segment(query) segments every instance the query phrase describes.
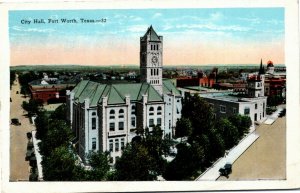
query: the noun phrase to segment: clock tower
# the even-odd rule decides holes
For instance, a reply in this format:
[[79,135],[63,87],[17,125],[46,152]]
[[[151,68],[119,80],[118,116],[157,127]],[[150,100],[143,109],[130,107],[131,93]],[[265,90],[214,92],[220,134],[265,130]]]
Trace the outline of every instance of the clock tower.
[[157,90],[160,95],[162,95],[163,91],[162,86],[162,60],[163,42],[163,38],[162,36],[158,36],[151,25],[147,30],[147,31],[144,36],[140,38],[140,66],[141,82],[146,82],[150,84]]

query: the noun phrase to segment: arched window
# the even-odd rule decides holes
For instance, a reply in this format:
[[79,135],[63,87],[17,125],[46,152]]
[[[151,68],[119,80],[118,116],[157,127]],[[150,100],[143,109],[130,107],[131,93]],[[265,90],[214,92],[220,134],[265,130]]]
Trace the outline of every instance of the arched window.
[[121,109],[119,111],[119,118],[124,118],[124,111],[125,110]]
[[95,116],[96,114],[96,112],[94,112],[93,111],[92,116]]
[[162,114],[162,110],[161,106],[158,106],[157,111],[157,115],[161,115]]
[[154,109],[155,108],[151,107],[149,109],[149,115],[154,115]]
[[113,119],[115,118],[115,110],[111,109],[113,110],[110,110],[110,117],[108,118]]

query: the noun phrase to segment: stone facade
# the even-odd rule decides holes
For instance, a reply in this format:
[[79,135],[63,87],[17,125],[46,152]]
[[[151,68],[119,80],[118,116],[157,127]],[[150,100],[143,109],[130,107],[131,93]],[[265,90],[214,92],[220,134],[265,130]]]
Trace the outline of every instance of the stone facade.
[[90,151],[106,151],[110,152],[111,164],[114,164],[121,155],[123,149],[127,143],[131,142],[132,138],[136,135],[136,128],[149,128],[150,133],[155,125],[160,126],[163,131],[164,137],[172,138],[177,119],[181,118],[182,98],[179,92],[170,80],[162,80],[162,36],[158,36],[151,26],[143,37],[141,37],[141,62],[140,67],[142,75],[141,78],[141,83],[127,84],[117,84],[107,85],[85,80],[81,81],[73,90],[67,92],[67,96],[68,118],[71,124],[77,140],[76,145],[79,155],[86,164],[86,157]]

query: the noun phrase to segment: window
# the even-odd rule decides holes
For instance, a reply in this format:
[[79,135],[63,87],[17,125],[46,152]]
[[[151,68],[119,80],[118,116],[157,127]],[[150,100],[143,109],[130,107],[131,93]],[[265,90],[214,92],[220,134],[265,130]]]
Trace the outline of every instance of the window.
[[96,116],[96,112],[94,112],[93,111],[92,116]]
[[119,130],[124,130],[124,122],[119,122]]
[[157,109],[157,115],[161,115],[163,113],[161,112],[162,110],[161,106],[158,106]]
[[155,108],[151,107],[149,109],[149,115],[154,115],[154,109]]
[[135,119],[136,121],[135,117],[131,117],[131,125],[132,127],[136,127],[136,122]]
[[119,139],[115,139],[115,152],[118,152],[119,150]]
[[112,152],[113,152],[113,140],[111,140],[113,139],[109,140],[109,151]]
[[109,127],[110,131],[115,131],[115,123],[113,122],[109,124]]
[[121,109],[119,111],[119,118],[124,118],[124,111],[125,110]]
[[250,113],[250,108],[248,107],[247,106],[244,110],[244,115],[249,115]]
[[149,127],[153,127],[154,125],[154,119],[149,119]]
[[136,113],[136,106],[134,105],[132,105],[131,114],[135,115]]
[[95,130],[96,128],[96,118],[92,118],[92,130]]
[[153,74],[153,69],[151,69],[151,77]]
[[222,105],[220,105],[220,112],[222,113],[226,113],[226,107]]
[[125,139],[123,138],[121,138],[121,150],[124,150],[125,144]]
[[115,110],[110,110],[110,114],[109,118],[112,119],[116,118],[115,117]]
[[255,104],[255,109],[257,109],[257,104]]
[[96,138],[92,138],[92,150],[95,150],[96,148]]
[[232,111],[235,115],[237,112],[237,108],[233,107],[232,110]]
[[160,126],[161,126],[161,118],[157,118],[157,125]]

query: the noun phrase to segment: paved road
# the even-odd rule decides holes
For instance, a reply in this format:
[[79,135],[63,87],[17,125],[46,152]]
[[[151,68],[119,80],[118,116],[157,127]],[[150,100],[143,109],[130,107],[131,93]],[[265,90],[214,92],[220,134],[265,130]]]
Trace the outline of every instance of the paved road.
[[284,116],[283,118],[279,118],[271,125],[261,124],[256,130],[260,137],[243,153],[234,163],[232,167],[233,172],[228,179],[221,177],[217,180],[247,180],[268,179],[286,179],[286,119]]
[[23,98],[21,94],[16,94],[16,90],[20,92],[20,86],[18,82],[19,81],[15,81],[12,87],[10,95],[12,99],[10,106],[10,118],[18,118],[21,123],[21,126],[10,125],[10,181],[29,181],[30,169],[29,162],[25,160],[26,151],[28,141],[26,135],[27,132],[34,130],[34,127],[30,124],[29,119],[25,117],[21,105],[24,100],[28,100],[28,98]]

